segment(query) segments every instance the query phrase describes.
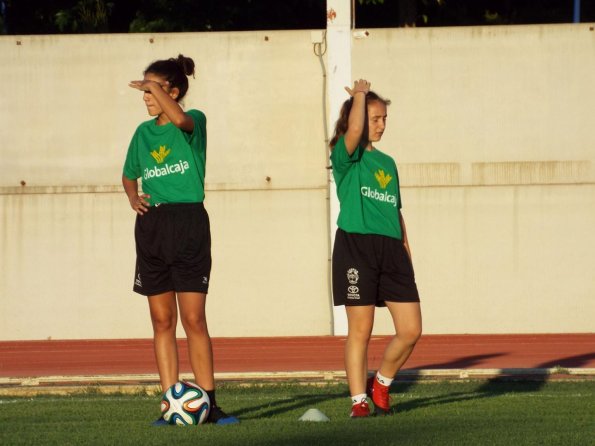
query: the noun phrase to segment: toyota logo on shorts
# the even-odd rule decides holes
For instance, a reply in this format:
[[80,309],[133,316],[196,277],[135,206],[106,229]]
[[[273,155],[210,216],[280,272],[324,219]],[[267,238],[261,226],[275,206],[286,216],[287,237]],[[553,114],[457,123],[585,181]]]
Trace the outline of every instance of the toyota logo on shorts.
[[348,288],[348,292],[352,294],[355,294],[359,292],[359,288],[356,286],[349,286]]

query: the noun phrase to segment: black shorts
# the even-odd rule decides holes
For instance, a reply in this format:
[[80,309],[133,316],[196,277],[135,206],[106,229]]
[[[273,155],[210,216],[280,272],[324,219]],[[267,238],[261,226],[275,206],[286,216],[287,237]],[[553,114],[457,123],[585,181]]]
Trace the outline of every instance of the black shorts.
[[138,293],[147,296],[159,294],[170,291],[208,293],[211,265],[211,242],[209,218],[203,203],[166,204],[151,207],[144,215],[137,215],[135,230],[136,251],[137,256],[133,290]]
[[367,305],[386,306],[385,301],[396,302],[420,302],[411,260],[401,240],[381,235],[348,233],[338,228],[336,233],[332,261],[333,300],[335,305]]

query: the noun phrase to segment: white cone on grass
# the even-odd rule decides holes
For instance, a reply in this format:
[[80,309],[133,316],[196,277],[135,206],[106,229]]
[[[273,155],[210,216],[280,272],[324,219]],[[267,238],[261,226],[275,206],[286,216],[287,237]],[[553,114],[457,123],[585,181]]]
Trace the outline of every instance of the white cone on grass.
[[299,419],[300,421],[304,421],[325,422],[330,421],[330,420],[324,413],[319,410],[315,408],[311,408],[306,411]]

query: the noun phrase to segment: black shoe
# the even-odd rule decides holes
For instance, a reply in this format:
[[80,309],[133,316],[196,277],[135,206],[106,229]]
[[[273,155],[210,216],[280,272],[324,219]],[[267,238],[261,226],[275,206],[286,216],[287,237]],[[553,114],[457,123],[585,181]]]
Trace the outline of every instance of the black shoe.
[[206,421],[208,423],[212,423],[220,425],[234,424],[238,424],[239,420],[235,417],[228,415],[222,410],[217,406],[211,406],[208,417]]

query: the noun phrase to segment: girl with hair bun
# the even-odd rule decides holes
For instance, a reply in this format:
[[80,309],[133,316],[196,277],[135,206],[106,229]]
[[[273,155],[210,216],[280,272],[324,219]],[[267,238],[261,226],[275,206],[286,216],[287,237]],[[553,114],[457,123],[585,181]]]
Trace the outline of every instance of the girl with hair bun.
[[[227,415],[216,404],[212,346],[206,319],[205,306],[211,272],[211,243],[209,217],[203,203],[205,195],[206,133],[206,117],[201,111],[192,109],[185,112],[180,105],[188,90],[188,76],[194,76],[195,65],[193,60],[180,54],[177,58],[155,61],[146,68],[143,80],[130,81],[129,86],[142,92],[148,114],[153,118],[139,125],[131,140],[123,170],[122,183],[132,209],[137,213],[135,226],[136,260],[133,290],[139,294],[147,296],[154,336],[154,349],[163,393],[180,379],[176,332],[178,312],[187,337],[190,362],[196,383],[208,392],[211,407],[207,421],[218,424],[238,423],[237,418]],[[167,424],[163,418],[159,418],[153,425]],[[142,193],[138,191],[138,178],[142,178]]]
[[[345,364],[352,405],[351,415],[354,419],[371,415],[367,397],[371,396],[375,414],[384,415],[391,413],[389,387],[397,373],[411,354],[422,330],[420,301],[415,280],[407,234],[401,210],[401,200],[396,162],[391,157],[376,148],[386,128],[387,110],[390,101],[371,91],[369,81],[359,79],[352,88],[345,87],[351,98],[344,102],[330,143],[332,166],[340,207],[332,259],[333,305],[345,305],[349,332],[345,346]],[[396,333],[387,345],[378,371],[368,379],[367,351],[373,328],[375,307],[388,306]]]

